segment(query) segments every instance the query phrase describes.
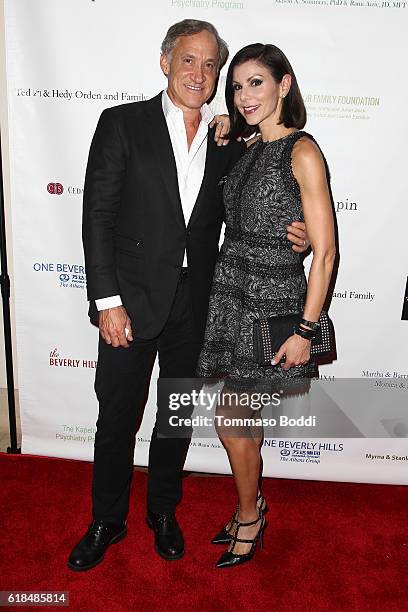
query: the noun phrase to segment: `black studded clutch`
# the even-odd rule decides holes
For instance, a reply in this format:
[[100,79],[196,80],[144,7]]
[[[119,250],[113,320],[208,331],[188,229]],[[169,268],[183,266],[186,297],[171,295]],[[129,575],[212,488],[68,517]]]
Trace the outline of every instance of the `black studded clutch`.
[[[255,362],[262,366],[270,366],[273,358],[281,346],[294,332],[301,320],[303,315],[299,313],[290,315],[279,316],[255,320],[253,324],[253,349]],[[334,329],[333,324],[326,311],[322,311],[319,320],[319,326],[316,331],[316,334],[311,343],[311,356],[318,357],[328,355],[334,351]]]

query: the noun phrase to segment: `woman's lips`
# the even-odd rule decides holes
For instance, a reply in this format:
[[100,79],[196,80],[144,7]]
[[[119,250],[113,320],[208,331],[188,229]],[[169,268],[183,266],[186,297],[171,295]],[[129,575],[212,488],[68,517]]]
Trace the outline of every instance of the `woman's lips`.
[[248,115],[254,113],[259,107],[259,105],[255,106],[249,106],[243,107],[243,111],[245,115]]

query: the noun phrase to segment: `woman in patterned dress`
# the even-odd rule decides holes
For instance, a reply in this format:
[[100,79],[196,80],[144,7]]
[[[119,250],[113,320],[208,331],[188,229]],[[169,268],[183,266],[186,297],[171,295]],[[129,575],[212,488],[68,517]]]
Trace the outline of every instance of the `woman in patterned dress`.
[[[293,69],[283,52],[275,46],[256,43],[245,47],[231,60],[226,83],[227,104],[232,123],[230,137],[251,135],[256,129],[261,136],[238,162],[229,175],[224,187],[224,201],[226,212],[226,227],[225,238],[215,270],[204,344],[198,364],[198,375],[202,377],[225,377],[227,390],[243,388],[258,380],[281,382],[304,378],[311,375],[309,331],[318,320],[327,293],[335,258],[334,223],[324,160],[319,148],[312,137],[302,130],[306,121],[306,111]],[[265,528],[264,510],[266,503],[258,488],[261,460],[262,431],[234,430],[233,434],[218,422],[217,432],[226,449],[237,488],[239,502],[237,510],[227,526],[214,538],[213,543],[228,543],[229,547],[216,564],[218,568],[240,564],[251,559]],[[303,319],[312,325],[303,324],[281,346],[270,367],[259,366],[253,358],[253,323],[255,319],[303,312]],[[286,237],[286,228],[294,218],[305,222],[313,258],[307,284],[301,255],[293,250]],[[224,411],[219,405],[217,415],[246,416],[239,402]]]

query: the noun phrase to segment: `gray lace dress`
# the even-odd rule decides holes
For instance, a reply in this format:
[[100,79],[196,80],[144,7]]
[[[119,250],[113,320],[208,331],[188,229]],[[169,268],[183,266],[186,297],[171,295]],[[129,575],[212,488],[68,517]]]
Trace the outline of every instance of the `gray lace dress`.
[[231,381],[257,381],[264,379],[306,378],[312,374],[313,364],[294,367],[285,372],[280,365],[268,367],[258,366],[253,357],[253,323],[254,319],[303,312],[307,285],[301,255],[293,251],[286,235],[286,227],[294,220],[304,220],[299,187],[292,172],[291,155],[295,142],[302,137],[313,138],[301,130],[274,141],[268,142],[257,141],[236,164],[227,178],[224,188],[224,199],[226,218],[225,239],[216,265],[210,300],[204,343],[199,359],[197,373],[201,377],[226,377]]

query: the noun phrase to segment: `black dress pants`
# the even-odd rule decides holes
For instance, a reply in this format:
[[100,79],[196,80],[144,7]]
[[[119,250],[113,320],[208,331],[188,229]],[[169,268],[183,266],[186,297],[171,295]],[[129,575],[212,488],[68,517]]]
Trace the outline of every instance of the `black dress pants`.
[[[152,369],[157,352],[159,358],[160,378],[193,378],[201,346],[195,333],[192,317],[188,273],[183,268],[169,317],[163,330],[157,338],[146,340],[137,338],[137,321],[132,321],[132,327],[135,338],[129,348],[113,347],[107,344],[100,337],[95,389],[99,403],[99,410],[94,450],[94,465],[92,489],[93,517],[118,522],[125,520],[128,513],[130,486],[133,470],[135,438],[147,398]],[[157,425],[154,426],[150,445],[147,506],[149,510],[158,513],[173,512],[182,495],[182,471],[190,442],[189,438],[164,438],[157,435]],[[158,412],[169,407],[158,404]]]

